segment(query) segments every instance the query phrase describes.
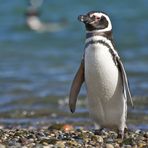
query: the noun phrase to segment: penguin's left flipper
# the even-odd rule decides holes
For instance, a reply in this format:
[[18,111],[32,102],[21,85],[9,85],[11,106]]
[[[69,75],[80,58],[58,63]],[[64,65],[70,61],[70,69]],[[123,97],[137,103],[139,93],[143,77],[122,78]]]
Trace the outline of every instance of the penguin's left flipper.
[[69,106],[72,113],[76,112],[75,111],[77,98],[82,85],[84,81],[84,59],[82,59],[81,63],[77,72],[72,83],[69,96]]
[[129,99],[131,103],[132,107],[134,107],[133,100],[131,96],[129,85],[129,84],[125,70],[125,69],[121,60],[120,57],[116,57],[115,60],[116,58],[116,62],[115,62],[120,70],[123,84],[123,90],[125,98]]

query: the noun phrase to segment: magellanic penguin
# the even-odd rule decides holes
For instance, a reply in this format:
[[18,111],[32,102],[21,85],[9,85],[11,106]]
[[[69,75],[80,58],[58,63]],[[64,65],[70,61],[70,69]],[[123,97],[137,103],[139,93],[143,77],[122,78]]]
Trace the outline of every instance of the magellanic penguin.
[[62,19],[58,22],[44,22],[40,19],[39,14],[40,14],[38,10],[33,7],[29,7],[27,10],[26,17],[27,15],[26,20],[26,22],[29,28],[35,31],[40,32],[53,32],[60,31],[66,27],[67,25],[67,24],[66,20],[63,19],[62,21]]
[[86,85],[88,105],[90,117],[92,118],[97,128],[103,128],[116,129],[119,131],[119,135],[123,138],[124,134],[124,129],[126,128],[127,108],[127,98],[131,101],[133,107],[133,103],[129,87],[127,76],[123,65],[114,45],[112,35],[112,25],[110,19],[107,14],[100,12],[95,11],[91,11],[84,15],[80,15],[78,18],[79,21],[84,23],[86,28],[86,33],[85,50],[84,55],[79,68],[72,83],[70,91],[69,100],[69,104],[71,112],[74,112],[78,95],[81,87],[84,81]]

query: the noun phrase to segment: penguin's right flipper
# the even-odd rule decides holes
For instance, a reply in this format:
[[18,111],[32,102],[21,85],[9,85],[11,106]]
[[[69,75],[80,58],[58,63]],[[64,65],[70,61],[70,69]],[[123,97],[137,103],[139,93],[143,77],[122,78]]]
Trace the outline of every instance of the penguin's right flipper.
[[77,72],[72,83],[69,96],[69,107],[72,113],[75,112],[76,103],[79,92],[84,81],[84,59],[82,59],[81,63]]
[[129,85],[129,84],[125,70],[125,69],[122,62],[120,58],[117,57],[116,59],[118,64],[119,69],[120,67],[121,74],[123,85],[123,90],[125,97],[126,97],[130,100],[132,107],[134,107],[133,100],[131,96]]

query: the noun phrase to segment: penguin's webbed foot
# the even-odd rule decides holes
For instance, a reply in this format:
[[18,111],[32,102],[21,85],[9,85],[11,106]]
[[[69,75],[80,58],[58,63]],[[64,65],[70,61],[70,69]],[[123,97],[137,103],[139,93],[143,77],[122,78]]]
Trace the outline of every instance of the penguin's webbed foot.
[[94,131],[95,135],[102,135],[103,131],[104,133],[104,128],[99,128],[101,129],[95,129]]
[[123,141],[124,135],[124,130],[120,130],[119,129],[117,138],[122,139]]

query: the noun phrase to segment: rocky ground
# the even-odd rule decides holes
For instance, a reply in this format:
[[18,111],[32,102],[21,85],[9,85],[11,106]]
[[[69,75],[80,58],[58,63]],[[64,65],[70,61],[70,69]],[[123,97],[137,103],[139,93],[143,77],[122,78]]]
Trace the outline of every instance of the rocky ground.
[[28,148],[55,148],[86,148],[90,148],[94,147],[101,148],[148,148],[148,132],[139,130],[135,131],[126,131],[125,136],[123,140],[117,138],[117,133],[113,131],[109,131],[105,130],[99,131],[95,130],[75,129],[72,125],[66,124],[56,124],[49,127],[33,128],[35,127],[23,128],[1,128],[0,131],[0,148],[10,147],[11,148],[21,148],[19,147]]

